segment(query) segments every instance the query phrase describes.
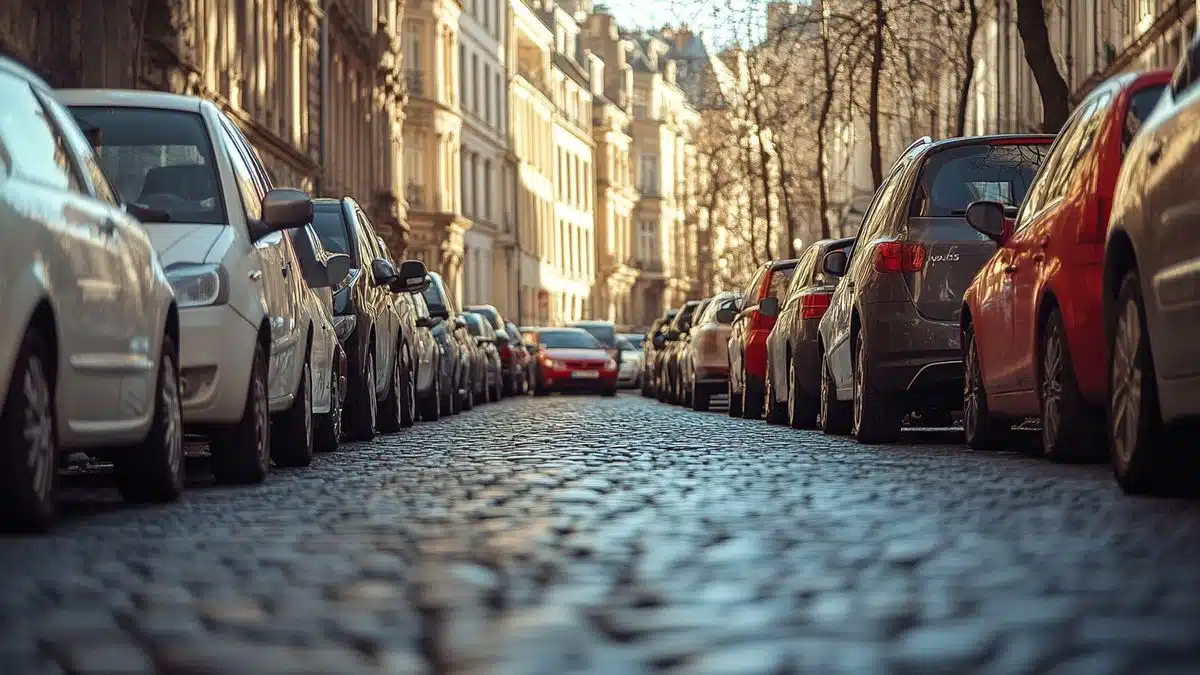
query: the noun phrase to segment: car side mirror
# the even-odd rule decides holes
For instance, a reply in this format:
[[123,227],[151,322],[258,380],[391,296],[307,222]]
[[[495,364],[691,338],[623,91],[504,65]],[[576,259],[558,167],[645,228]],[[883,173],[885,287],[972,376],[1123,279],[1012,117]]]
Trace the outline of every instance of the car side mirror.
[[350,274],[353,268],[353,261],[347,254],[329,254],[326,263],[326,274],[328,286],[334,288],[340,285]]
[[656,334],[652,339],[652,343],[655,348],[660,349],[665,346],[666,338],[663,334]]
[[719,323],[726,324],[731,324],[737,316],[733,309],[723,308],[716,313],[716,318]]
[[371,261],[372,282],[377,286],[388,285],[396,278],[396,271],[390,262],[381,258],[377,258]]
[[431,317],[419,317],[416,321],[416,325],[421,328],[431,328],[435,327],[441,323],[443,319],[440,317],[429,316]]
[[461,316],[456,316],[454,321],[456,328],[467,328],[468,325],[465,317]]
[[966,218],[969,225],[973,228],[1002,246],[1007,239],[1008,227],[1005,216],[1005,206],[999,202],[993,201],[977,201],[969,205],[966,211]]
[[416,260],[405,260],[400,265],[399,269],[390,283],[390,288],[395,292],[421,293],[431,284],[426,267],[423,262]]
[[313,221],[313,203],[308,194],[300,190],[292,188],[275,188],[268,192],[264,197],[261,204],[262,222],[267,232],[273,232],[301,227]]
[[778,315],[779,309],[779,299],[773,295],[768,297],[764,298],[759,302],[758,311],[761,316],[774,317]]
[[848,254],[843,250],[834,250],[826,253],[823,258],[822,262],[823,270],[828,274],[835,277],[840,277],[845,274],[848,262]]
[[674,330],[670,330],[665,337],[666,341],[675,341],[679,340],[681,334],[680,331]]

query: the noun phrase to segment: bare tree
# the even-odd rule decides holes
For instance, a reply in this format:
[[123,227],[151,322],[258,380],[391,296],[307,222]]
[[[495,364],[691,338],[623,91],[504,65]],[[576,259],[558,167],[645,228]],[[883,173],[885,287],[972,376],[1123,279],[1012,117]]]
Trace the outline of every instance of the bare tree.
[[1017,26],[1024,48],[1025,57],[1037,83],[1043,106],[1042,132],[1057,133],[1065,122],[1069,113],[1069,92],[1067,84],[1059,70],[1052,53],[1046,21],[1046,12],[1043,0],[1017,0]]
[[979,26],[979,14],[976,0],[960,0],[959,11],[967,13],[967,30],[964,42],[963,54],[964,62],[964,72],[959,86],[956,104],[955,136],[962,136],[966,134],[966,122],[967,112],[976,64],[974,53],[975,42]]
[[886,24],[886,16],[883,5],[883,0],[874,0],[874,29],[872,37],[872,58],[870,66],[870,75],[868,117],[870,140],[870,163],[873,183],[876,189],[883,183],[882,151],[880,135],[880,82],[884,67],[884,35]]

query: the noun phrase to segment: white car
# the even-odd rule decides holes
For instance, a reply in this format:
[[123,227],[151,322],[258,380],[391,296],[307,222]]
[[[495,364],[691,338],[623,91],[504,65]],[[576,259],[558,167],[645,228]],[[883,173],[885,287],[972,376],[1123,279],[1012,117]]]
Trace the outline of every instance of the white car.
[[0,248],[0,426],[0,524],[4,529],[41,530],[53,523],[57,467],[63,455],[82,451],[113,461],[120,492],[130,501],[167,501],[177,498],[183,489],[183,449],[178,365],[179,321],[168,277],[141,225],[125,211],[105,177],[84,135],[42,80],[9,60],[0,59],[0,216],[5,245]]
[[183,417],[187,430],[208,436],[214,477],[219,483],[257,483],[265,479],[272,459],[277,466],[306,466],[314,452],[313,381],[327,381],[329,364],[313,352],[321,342],[321,321],[314,317],[290,230],[302,228],[313,220],[313,204],[306,192],[274,186],[259,156],[231,119],[212,103],[200,98],[145,91],[71,90],[55,92],[59,100],[68,106],[97,150],[101,165],[120,193],[141,206],[164,211],[164,222],[146,225],[176,293],[182,329]]

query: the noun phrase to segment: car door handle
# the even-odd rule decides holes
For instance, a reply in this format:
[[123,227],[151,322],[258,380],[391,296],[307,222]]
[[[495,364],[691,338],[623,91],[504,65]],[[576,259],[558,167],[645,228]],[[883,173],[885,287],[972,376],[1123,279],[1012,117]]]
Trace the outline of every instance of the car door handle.
[[263,274],[261,270],[256,270],[249,272],[248,276],[251,281],[257,281],[261,279]]
[[1005,266],[1003,270],[1005,274],[1011,274],[1015,273],[1019,268],[1015,265],[1011,264]]
[[1156,165],[1161,158],[1163,149],[1163,145],[1162,141],[1158,139],[1151,140],[1151,145],[1147,152],[1147,161],[1152,165]]

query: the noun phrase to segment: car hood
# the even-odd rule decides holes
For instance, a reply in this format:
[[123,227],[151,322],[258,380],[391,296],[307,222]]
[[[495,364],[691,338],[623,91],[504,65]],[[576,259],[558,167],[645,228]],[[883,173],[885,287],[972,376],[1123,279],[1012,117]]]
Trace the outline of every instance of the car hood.
[[180,263],[193,263],[220,262],[233,240],[234,232],[232,226],[215,224],[157,223],[144,226],[164,267]]
[[604,349],[553,348],[549,348],[545,350],[546,355],[555,360],[590,360],[603,361],[611,357]]

